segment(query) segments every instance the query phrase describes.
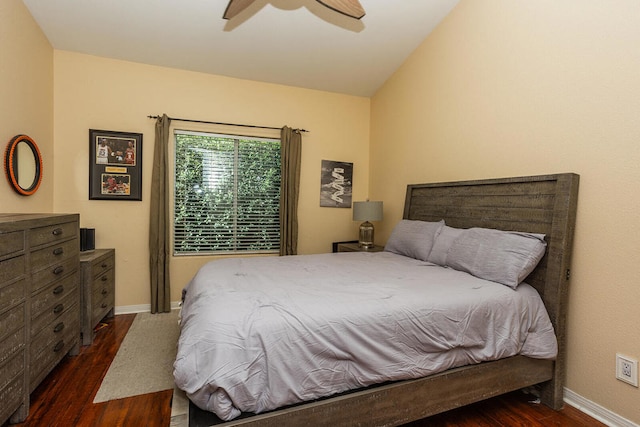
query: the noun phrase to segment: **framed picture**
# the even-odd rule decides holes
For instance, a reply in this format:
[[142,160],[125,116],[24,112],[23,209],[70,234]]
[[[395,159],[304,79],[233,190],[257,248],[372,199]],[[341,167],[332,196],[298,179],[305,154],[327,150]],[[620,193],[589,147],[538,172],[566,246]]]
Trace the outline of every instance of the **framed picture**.
[[326,160],[322,160],[321,169],[320,207],[350,208],[352,203],[352,189],[353,163]]
[[131,200],[138,201],[142,200],[142,133],[134,133],[89,129],[89,200]]

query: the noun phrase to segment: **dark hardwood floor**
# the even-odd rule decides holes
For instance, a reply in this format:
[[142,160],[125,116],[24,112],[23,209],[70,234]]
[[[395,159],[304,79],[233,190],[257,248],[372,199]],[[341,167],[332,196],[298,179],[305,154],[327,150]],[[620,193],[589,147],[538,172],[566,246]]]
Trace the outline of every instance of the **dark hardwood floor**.
[[92,402],[109,367],[122,341],[133,321],[135,314],[130,315],[119,315],[106,321],[108,326],[97,331],[96,338],[91,346],[81,347],[79,355],[72,357],[67,356],[49,376],[32,392],[30,412],[26,421],[15,426],[58,426],[62,427],[83,426],[128,426],[167,427],[170,423],[172,390],[135,397],[94,404]]
[[[98,331],[93,344],[82,348],[78,356],[66,358],[43,382],[32,394],[30,414],[26,421],[15,426],[99,426],[166,427],[170,425],[172,390],[96,404],[91,403],[106,372],[133,320],[136,315],[118,315],[106,322],[107,326]],[[555,411],[543,405],[529,402],[530,396],[518,392],[495,398],[409,424],[404,427],[467,427],[486,426],[495,427],[520,426],[535,427],[566,426],[577,427],[582,426],[597,427],[606,426],[567,404],[561,411]]]

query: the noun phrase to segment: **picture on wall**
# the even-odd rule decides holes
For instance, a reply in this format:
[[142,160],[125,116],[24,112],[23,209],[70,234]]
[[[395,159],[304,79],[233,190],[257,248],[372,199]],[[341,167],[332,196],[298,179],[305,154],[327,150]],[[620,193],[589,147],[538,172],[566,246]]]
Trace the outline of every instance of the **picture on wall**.
[[142,200],[142,133],[124,132],[89,129],[89,200],[133,200],[138,201]]
[[353,163],[326,160],[322,160],[321,173],[320,207],[350,208],[352,203],[352,190],[353,168]]

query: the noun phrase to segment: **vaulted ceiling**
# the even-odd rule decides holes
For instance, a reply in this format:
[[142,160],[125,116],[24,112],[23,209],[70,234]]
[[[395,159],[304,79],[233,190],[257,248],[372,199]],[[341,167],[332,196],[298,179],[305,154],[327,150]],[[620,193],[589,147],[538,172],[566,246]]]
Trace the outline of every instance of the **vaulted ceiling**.
[[55,49],[79,52],[98,56],[260,81],[362,96],[371,96],[393,73],[455,6],[459,0],[359,0],[367,14],[360,20],[350,18],[325,7],[314,0],[258,0],[231,21],[222,19],[227,4],[226,0],[22,0]]

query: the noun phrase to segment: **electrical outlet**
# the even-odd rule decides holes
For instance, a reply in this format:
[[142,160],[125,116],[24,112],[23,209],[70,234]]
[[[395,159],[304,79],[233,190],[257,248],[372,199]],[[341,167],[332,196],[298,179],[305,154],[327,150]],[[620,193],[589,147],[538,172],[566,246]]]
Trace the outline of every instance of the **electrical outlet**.
[[616,353],[616,378],[624,382],[626,382],[638,388],[638,360]]

